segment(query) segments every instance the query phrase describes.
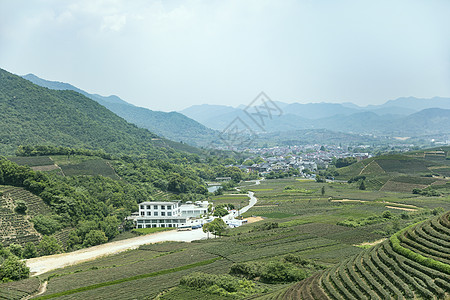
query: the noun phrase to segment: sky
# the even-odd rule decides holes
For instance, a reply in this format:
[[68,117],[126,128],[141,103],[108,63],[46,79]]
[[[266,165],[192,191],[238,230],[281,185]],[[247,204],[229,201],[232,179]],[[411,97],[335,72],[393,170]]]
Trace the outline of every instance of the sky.
[[411,96],[427,98],[437,96],[450,97],[450,1],[424,0],[352,0],[333,1],[329,0],[159,0],[88,0],[72,1],[50,0],[0,0],[0,68],[19,75],[32,73],[44,79],[69,83],[88,92],[106,96],[114,94],[135,105],[155,110],[178,111],[196,104],[247,105],[263,90],[271,99],[288,103],[331,102],[352,102],[358,105],[380,104],[394,98]]

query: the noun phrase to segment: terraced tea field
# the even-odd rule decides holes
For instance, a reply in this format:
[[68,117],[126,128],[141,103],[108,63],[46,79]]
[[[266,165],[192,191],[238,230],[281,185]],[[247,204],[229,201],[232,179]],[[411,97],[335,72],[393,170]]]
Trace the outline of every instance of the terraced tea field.
[[[4,245],[8,245],[12,243],[25,244],[28,242],[38,242],[41,236],[34,228],[32,223],[30,222],[30,218],[40,214],[49,214],[51,211],[49,207],[44,203],[42,199],[27,191],[21,188],[6,186],[0,186],[0,191],[4,194],[0,198],[0,242]],[[18,214],[15,210],[15,203],[20,200],[25,202],[27,206],[27,215]]]
[[259,299],[394,299],[444,299],[450,295],[450,211],[440,217],[414,225],[395,234],[388,240],[376,246],[338,264],[322,273],[317,274],[285,290],[265,296]]
[[[251,279],[257,291],[247,299],[296,299],[300,297],[307,299],[358,299],[403,297],[407,300],[409,296],[427,298],[426,289],[441,297],[447,288],[443,281],[448,275],[436,274],[432,266],[418,267],[421,263],[399,249],[403,248],[443,264],[448,264],[448,248],[450,240],[446,233],[449,229],[444,218],[422,223],[372,248],[364,249],[357,245],[386,238],[411,223],[431,218],[433,208],[440,207],[450,211],[449,197],[426,197],[405,193],[381,191],[362,191],[347,183],[319,183],[312,181],[289,179],[263,180],[260,185],[247,187],[255,192],[259,202],[244,215],[264,216],[264,220],[226,231],[223,237],[186,243],[165,243],[142,246],[138,249],[53,271],[39,276],[40,281],[48,281],[47,291],[36,299],[80,299],[152,299],[160,295],[162,299],[224,299],[220,294],[212,294],[203,290],[179,285],[181,278],[194,272],[223,275],[228,274],[234,264],[259,264],[283,262],[287,254],[326,268],[320,272],[306,267],[308,278],[300,283],[286,283],[270,284]],[[213,196],[216,203],[239,203],[246,200],[244,194]],[[0,291],[9,290],[9,299],[19,299],[25,294],[8,283],[2,283]],[[376,222],[356,227],[338,225],[339,222],[347,221],[356,223],[377,218]],[[411,273],[414,282],[406,276],[413,268],[422,274]],[[393,279],[401,280],[399,285],[392,286]],[[416,180],[409,178],[400,178],[398,182]],[[388,210],[387,218],[380,217]],[[322,196],[322,186],[326,191]],[[37,290],[31,284],[30,289]]]

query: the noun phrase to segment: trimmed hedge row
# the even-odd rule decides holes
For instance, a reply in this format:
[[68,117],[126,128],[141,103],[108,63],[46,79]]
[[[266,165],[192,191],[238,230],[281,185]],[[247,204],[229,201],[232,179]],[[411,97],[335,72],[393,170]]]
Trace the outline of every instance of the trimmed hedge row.
[[407,257],[419,263],[432,268],[436,269],[450,275],[450,265],[435,260],[424,256],[402,246],[400,241],[399,236],[403,234],[405,231],[411,229],[418,224],[413,224],[391,236],[389,240],[393,249],[398,253]]

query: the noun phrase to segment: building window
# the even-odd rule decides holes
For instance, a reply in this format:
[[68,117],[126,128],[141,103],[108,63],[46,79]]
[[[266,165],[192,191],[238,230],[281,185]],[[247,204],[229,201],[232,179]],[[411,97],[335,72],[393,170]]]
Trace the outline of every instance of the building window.
[[172,212],[167,212],[167,216],[172,216]]
[[168,227],[172,227],[172,224],[168,224]]
[[158,216],[158,212],[154,212],[154,216]]
[[165,206],[163,205],[161,205],[161,209],[164,210],[165,210]]
[[161,212],[161,216],[165,216],[165,212]]
[[143,211],[141,211],[141,216],[145,216],[145,212]]
[[151,212],[149,210],[147,213],[147,216],[151,216]]
[[144,209],[144,205],[140,205],[140,209]]
[[154,205],[154,209],[158,209],[158,205]]
[[165,227],[165,224],[161,224],[160,227]]
[[147,205],[147,209],[150,210],[151,208],[151,206],[149,205]]
[[169,205],[167,207],[168,210],[172,209],[172,207],[173,206]]

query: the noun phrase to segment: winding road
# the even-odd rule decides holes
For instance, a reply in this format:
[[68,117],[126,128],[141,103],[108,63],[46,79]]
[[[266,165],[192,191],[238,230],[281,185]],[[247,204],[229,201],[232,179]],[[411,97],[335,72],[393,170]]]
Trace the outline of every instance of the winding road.
[[[174,230],[157,233],[108,243],[79,250],[72,252],[34,258],[26,260],[26,264],[30,269],[31,276],[36,276],[50,271],[56,269],[95,259],[104,256],[114,254],[128,250],[137,248],[142,245],[159,242],[168,241],[175,241],[190,242],[192,241],[206,238],[207,234],[200,229],[189,231],[178,231]],[[257,201],[257,199],[252,191],[247,194],[250,198],[249,205],[242,208],[239,212],[241,214],[249,210]],[[255,185],[259,184],[260,180],[256,180]],[[225,218],[230,216],[230,215],[223,217]]]

